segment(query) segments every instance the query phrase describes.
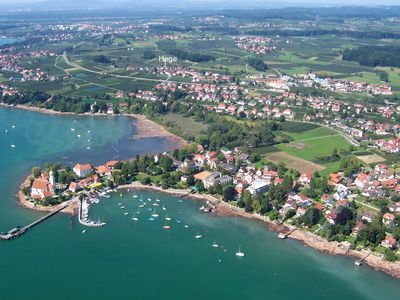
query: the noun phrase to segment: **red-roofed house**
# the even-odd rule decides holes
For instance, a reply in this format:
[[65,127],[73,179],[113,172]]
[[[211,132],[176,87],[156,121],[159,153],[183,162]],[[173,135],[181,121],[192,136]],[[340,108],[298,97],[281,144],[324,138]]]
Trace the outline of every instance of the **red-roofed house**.
[[358,187],[362,189],[368,182],[369,177],[368,174],[364,173],[360,173],[357,177],[355,181],[354,180],[354,184]]
[[69,189],[71,192],[75,192],[81,189],[80,185],[79,184],[75,182],[71,182],[69,186]]
[[42,178],[38,178],[33,181],[33,183],[31,189],[31,196],[33,199],[37,199],[39,200],[43,199],[47,197],[51,197],[54,191],[53,187],[47,179]]
[[80,177],[84,177],[88,175],[92,170],[92,166],[89,164],[76,164],[73,169],[74,173],[78,176]]
[[301,175],[298,180],[300,184],[304,186],[305,185],[311,184],[310,183],[312,179],[312,174],[310,173],[304,173],[302,174]]
[[389,235],[387,235],[381,243],[382,246],[386,248],[393,249],[395,249],[397,245],[397,241],[395,240],[393,236]]
[[113,160],[111,161],[110,161],[105,164],[105,166],[111,170],[113,170],[115,166],[118,162],[119,161]]
[[383,216],[382,222],[389,228],[392,227],[396,219],[395,215],[390,213],[385,213]]
[[97,166],[96,172],[101,176],[105,176],[110,177],[112,173],[112,171],[106,166],[102,165],[98,167]]
[[335,185],[340,183],[343,177],[342,174],[338,173],[333,173],[329,175],[329,181],[333,184]]

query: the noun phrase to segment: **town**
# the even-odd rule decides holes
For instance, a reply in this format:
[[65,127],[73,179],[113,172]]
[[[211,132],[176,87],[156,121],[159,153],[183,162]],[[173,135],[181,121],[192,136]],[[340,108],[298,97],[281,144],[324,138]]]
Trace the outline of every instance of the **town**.
[[[132,131],[124,129],[130,143],[155,142],[161,145],[133,153],[133,146],[127,159],[120,157],[117,137],[106,146],[114,150],[101,157],[103,164],[94,164],[87,156],[71,155],[42,157],[26,178],[19,191],[20,202],[26,207],[44,211],[63,210],[66,205],[74,204],[80,226],[103,227],[107,223],[92,216],[90,208],[118,194],[123,199],[123,190],[150,190],[202,200],[201,216],[238,215],[262,221],[282,239],[301,232],[300,240],[310,247],[332,254],[341,253],[355,258],[358,266],[370,256],[383,265],[372,267],[397,276],[400,257],[400,87],[399,40],[397,11],[377,9],[364,18],[356,8],[350,15],[338,10],[313,12],[288,10],[284,15],[280,10],[243,11],[234,9],[192,14],[166,12],[163,16],[150,12],[132,17],[108,15],[94,16],[54,18],[39,15],[28,23],[13,18],[0,20],[0,40],[6,40],[0,47],[0,109],[23,109],[49,114],[76,115],[105,121],[126,119]],[[80,150],[87,154],[95,153],[94,145],[83,143],[80,135],[68,131]],[[22,149],[12,140],[6,149],[13,154]],[[328,247],[320,247],[306,240],[328,243]],[[13,121],[13,129],[17,129],[23,120]],[[9,127],[4,127],[4,135],[14,133]],[[171,139],[167,149],[163,149],[166,137]]]

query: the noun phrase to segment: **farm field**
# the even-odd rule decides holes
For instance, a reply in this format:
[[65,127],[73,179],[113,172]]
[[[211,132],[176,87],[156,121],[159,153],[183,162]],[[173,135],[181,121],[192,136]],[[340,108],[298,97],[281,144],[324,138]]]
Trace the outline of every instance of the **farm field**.
[[309,161],[299,158],[282,151],[277,151],[279,152],[273,152],[265,154],[265,158],[270,161],[276,164],[283,163],[284,163],[287,168],[298,170],[301,173],[306,173],[310,172],[312,173],[316,171],[321,171],[325,169],[325,167]]
[[371,154],[369,155],[363,155],[355,156],[359,159],[365,163],[369,165],[370,164],[378,163],[380,162],[384,162],[385,160],[386,159],[376,154]]

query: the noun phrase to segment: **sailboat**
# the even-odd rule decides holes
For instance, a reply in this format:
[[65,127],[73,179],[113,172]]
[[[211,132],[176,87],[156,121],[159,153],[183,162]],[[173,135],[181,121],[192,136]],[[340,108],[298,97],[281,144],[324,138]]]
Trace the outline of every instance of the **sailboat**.
[[170,219],[172,218],[168,217],[168,213],[165,218],[165,220],[170,221],[172,220]]
[[139,219],[135,216],[139,213],[137,211],[132,217],[133,222],[134,221],[138,221]]
[[162,210],[166,211],[166,208],[163,203],[162,208]]
[[195,235],[195,239],[200,239],[204,236],[200,235],[199,231],[198,230],[196,237]]
[[163,229],[167,229],[165,230],[172,228],[168,225],[168,221],[166,217],[165,225],[164,223]]
[[238,253],[237,251],[235,255],[239,257],[243,257],[246,255],[242,252],[241,251],[241,246],[239,245]]
[[159,217],[159,216],[154,209],[153,212],[151,216],[155,218]]
[[216,242],[215,240],[212,245],[212,247],[216,248],[220,247],[219,246]]
[[124,215],[128,215],[130,213],[126,212],[125,211]]

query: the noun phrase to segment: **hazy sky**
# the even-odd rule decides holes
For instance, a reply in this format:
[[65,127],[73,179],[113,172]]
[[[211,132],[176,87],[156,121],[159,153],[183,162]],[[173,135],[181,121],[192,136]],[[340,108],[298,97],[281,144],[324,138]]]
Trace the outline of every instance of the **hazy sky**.
[[226,6],[231,4],[233,9],[236,6],[263,6],[267,7],[288,6],[294,6],[299,5],[308,6],[306,5],[314,6],[318,5],[323,6],[348,5],[400,5],[400,0],[332,0],[328,1],[320,0],[253,0],[66,0],[0,0],[0,4],[10,6],[18,6],[27,8],[31,6],[39,5],[45,3],[49,4],[51,6],[57,5],[61,7],[66,6],[90,6],[94,7],[99,6],[117,6],[120,4],[126,3],[132,5],[138,4],[143,5],[143,4],[151,6],[166,4],[170,6],[177,5],[181,6],[195,4],[208,4],[212,3]]
[[[326,6],[332,6],[336,4],[352,4],[387,5],[400,5],[400,1],[398,0],[338,0],[325,1],[321,0],[288,0],[282,2],[287,3],[299,3],[303,4],[307,3],[312,4],[320,4]],[[57,3],[68,2],[63,0],[0,0],[0,4],[6,4],[29,3],[38,3],[42,2]],[[95,4],[104,2],[113,3],[119,3],[126,2],[134,4],[136,2],[147,2],[151,3],[151,0],[110,0],[106,1],[102,0],[73,0],[69,2],[87,2]],[[252,3],[251,2],[270,4],[269,3],[275,4],[283,1],[254,0],[238,0],[234,2]],[[230,0],[192,0],[187,2],[198,2],[198,3],[205,2],[215,2],[219,3],[228,2],[226,3],[233,2]],[[185,2],[187,1],[177,0],[171,0],[166,2]]]

